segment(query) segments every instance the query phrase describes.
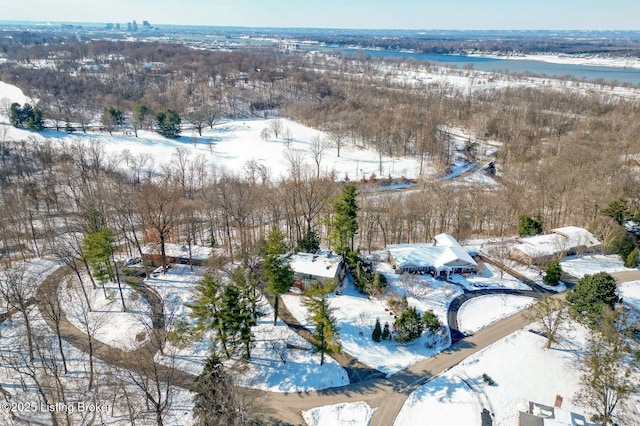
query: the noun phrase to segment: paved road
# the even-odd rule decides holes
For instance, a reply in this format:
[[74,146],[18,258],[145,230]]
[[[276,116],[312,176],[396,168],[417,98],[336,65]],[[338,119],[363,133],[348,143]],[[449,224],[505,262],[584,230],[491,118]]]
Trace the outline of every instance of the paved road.
[[[368,374],[358,378],[358,382],[345,386],[319,391],[292,393],[287,394],[263,392],[256,393],[265,402],[264,417],[269,424],[305,424],[300,412],[319,406],[346,402],[365,401],[376,409],[371,422],[372,426],[391,426],[410,393],[425,383],[498,340],[526,326],[531,321],[526,318],[526,310],[489,325],[473,335],[456,339],[450,348],[432,357],[428,358],[397,373],[388,378],[373,374],[375,370],[364,367]],[[141,372],[141,358],[155,352],[153,347],[148,344],[132,352],[125,352],[98,342],[95,350],[96,356],[106,362]],[[158,333],[164,333],[164,317],[162,311],[162,302],[159,295],[143,283],[137,288],[149,301],[153,312],[154,328]],[[43,309],[42,303],[48,295],[53,294],[70,270],[60,269],[46,278],[38,290],[37,297],[39,306]],[[78,349],[88,352],[87,336],[63,318],[62,336]],[[194,375],[165,368],[161,372],[177,386],[188,388],[195,378]],[[633,271],[611,274],[620,282],[632,280],[640,280],[640,271]],[[502,293],[543,296],[539,286],[533,291],[502,290]],[[475,297],[485,294],[495,294],[496,291],[483,290],[476,292],[465,293]],[[576,278],[566,276],[562,280],[570,281]],[[352,361],[352,357],[345,357],[343,363]],[[49,320],[48,325],[54,329],[55,324]]]

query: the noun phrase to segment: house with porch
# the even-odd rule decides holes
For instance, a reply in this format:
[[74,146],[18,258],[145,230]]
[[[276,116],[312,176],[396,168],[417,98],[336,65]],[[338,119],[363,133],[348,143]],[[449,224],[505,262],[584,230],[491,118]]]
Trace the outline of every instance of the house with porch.
[[427,273],[442,278],[448,278],[453,274],[478,273],[478,264],[458,242],[455,238],[448,234],[440,234],[434,237],[433,243],[401,244],[387,245],[388,259],[394,268],[396,274],[409,273]]

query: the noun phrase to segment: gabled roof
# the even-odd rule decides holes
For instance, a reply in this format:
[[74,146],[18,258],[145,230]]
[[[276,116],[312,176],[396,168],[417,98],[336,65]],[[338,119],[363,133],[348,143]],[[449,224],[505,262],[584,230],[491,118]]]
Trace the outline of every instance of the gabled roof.
[[324,251],[316,254],[305,253],[301,253],[291,256],[290,261],[290,266],[295,273],[319,277],[326,278],[333,278],[337,277],[342,263],[342,257],[329,251]]
[[[406,268],[410,267],[423,268],[433,268],[437,270],[442,270],[452,266],[470,265],[477,266],[477,263],[473,259],[455,239],[447,234],[440,234],[434,238],[436,245],[423,243],[419,244],[402,244],[388,245],[387,249],[392,256],[396,264],[400,268]],[[441,242],[447,245],[438,245]]]
[[533,237],[520,238],[513,248],[518,250],[532,258],[544,256],[551,256],[566,250],[572,250],[580,247],[591,248],[599,246],[600,242],[587,230],[579,227],[570,226],[552,229],[550,234],[531,236]]

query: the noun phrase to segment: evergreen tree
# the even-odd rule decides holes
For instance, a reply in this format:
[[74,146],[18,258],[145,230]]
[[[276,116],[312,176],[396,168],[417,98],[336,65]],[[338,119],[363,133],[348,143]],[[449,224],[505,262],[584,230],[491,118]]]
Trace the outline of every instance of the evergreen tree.
[[636,246],[627,256],[625,260],[624,265],[624,266],[630,268],[634,268],[638,267],[639,261],[638,257],[639,255],[638,249]]
[[207,358],[202,372],[197,378],[190,389],[194,393],[193,402],[194,400],[193,415],[195,420],[195,424],[199,426],[232,425],[241,424],[242,411],[237,408],[237,404],[234,397],[235,393],[231,378],[224,370],[223,364],[215,352]]
[[560,279],[562,271],[559,261],[557,259],[553,259],[548,266],[546,270],[546,273],[543,278],[543,282],[548,285],[552,286],[556,286]]
[[381,340],[382,331],[381,326],[379,319],[376,319],[376,321],[374,329],[372,333],[372,340],[375,342],[380,342]]
[[613,419],[615,410],[626,402],[638,388],[638,381],[634,366],[629,360],[633,354],[633,347],[629,344],[632,334],[626,315],[622,310],[607,311],[599,325],[598,330],[590,335],[585,352],[581,358],[583,362],[579,366],[581,373],[581,386],[577,396],[598,413],[591,419],[604,425],[617,424]]
[[333,229],[329,236],[332,249],[346,259],[347,253],[354,250],[354,238],[358,230],[357,216],[358,208],[356,200],[358,194],[357,187],[353,184],[347,184],[343,186],[340,194],[333,204],[333,209],[334,213],[331,219],[330,223]]
[[422,319],[420,315],[415,307],[409,307],[402,312],[402,313],[396,320],[394,323],[394,329],[396,333],[396,339],[400,342],[409,342],[421,336],[424,329]]
[[629,207],[628,202],[625,198],[618,198],[609,204],[609,205],[600,211],[602,215],[612,217],[618,224],[622,225],[631,217],[631,212]]
[[567,293],[566,299],[569,304],[569,311],[574,318],[592,327],[600,323],[606,309],[614,310],[616,304],[620,300],[616,293],[616,282],[610,275],[604,272],[601,272],[593,275],[585,275],[578,283],[574,289]]
[[329,305],[326,288],[321,287],[312,291],[307,294],[307,298],[303,303],[308,308],[310,315],[310,321],[315,325],[315,330],[312,334],[311,342],[314,347],[314,352],[320,353],[321,357],[320,361],[320,365],[324,365],[325,354],[339,353],[341,349],[339,338],[339,329],[333,314],[333,309]]
[[32,107],[29,103],[25,103],[22,108],[19,103],[13,103],[10,105],[9,116],[11,125],[18,128],[26,128],[30,130],[44,130],[44,123],[42,111],[36,107]]
[[197,333],[207,332],[213,329],[214,335],[214,341],[220,344],[226,356],[230,357],[231,353],[228,347],[226,331],[221,322],[221,318],[223,286],[218,278],[210,274],[206,274],[200,282],[196,285],[195,292],[195,301],[186,305],[191,309],[191,315],[196,321],[195,329]]
[[86,231],[84,235],[83,250],[84,256],[91,266],[95,277],[104,286],[107,282],[115,280],[118,285],[123,311],[126,311],[126,306],[114,257],[116,237],[114,231],[110,228],[107,227],[96,230]]
[[180,128],[181,120],[180,116],[173,110],[168,110],[164,111],[160,111],[157,113],[155,118],[158,129],[158,133],[167,138],[176,138],[180,136],[181,130]]
[[537,235],[543,232],[543,223],[541,217],[533,218],[527,215],[520,215],[518,218],[518,232],[520,237],[532,236]]
[[422,319],[423,325],[425,330],[431,333],[435,333],[441,330],[442,324],[438,318],[432,310],[428,310],[423,313]]
[[303,238],[298,240],[297,247],[300,252],[307,253],[315,253],[319,251],[320,247],[320,239],[317,234],[315,230],[309,228],[303,237]]
[[267,281],[266,291],[272,294],[275,300],[274,305],[274,327],[277,322],[279,303],[279,296],[287,292],[293,284],[293,272],[288,263],[288,248],[285,242],[283,233],[278,228],[273,228],[269,234],[263,248],[263,272],[264,276]]
[[143,128],[149,109],[147,105],[139,102],[134,105],[132,115],[135,135],[137,138],[137,130]]
[[390,327],[388,322],[385,322],[385,324],[382,332],[382,336],[381,336],[383,340],[388,340],[391,338]]

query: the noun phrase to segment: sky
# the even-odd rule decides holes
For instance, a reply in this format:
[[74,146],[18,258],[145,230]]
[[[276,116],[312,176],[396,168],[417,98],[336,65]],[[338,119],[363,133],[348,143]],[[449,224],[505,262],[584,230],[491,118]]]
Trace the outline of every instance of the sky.
[[344,28],[375,29],[436,29],[483,30],[494,29],[607,30],[640,30],[640,1],[636,0],[379,0],[182,0],[0,0],[0,20],[26,21],[120,23],[136,20],[140,24],[144,19],[153,24],[273,27]]

